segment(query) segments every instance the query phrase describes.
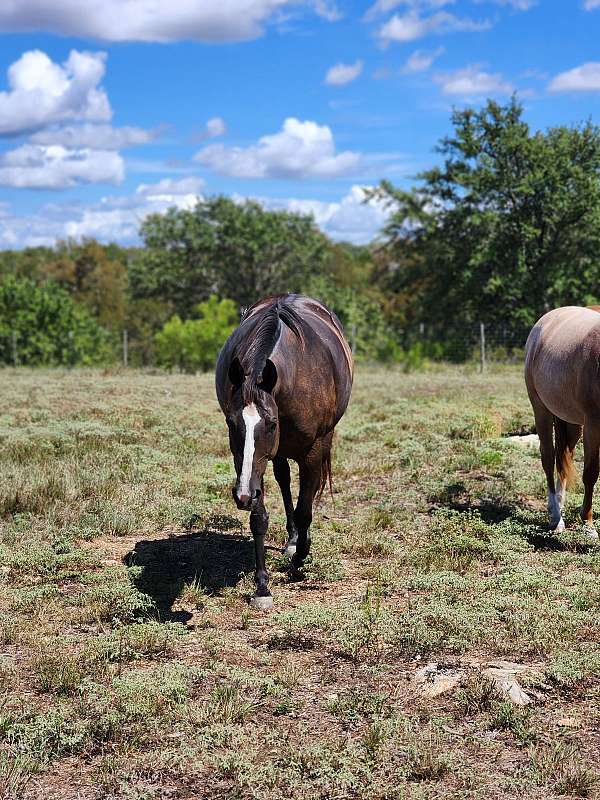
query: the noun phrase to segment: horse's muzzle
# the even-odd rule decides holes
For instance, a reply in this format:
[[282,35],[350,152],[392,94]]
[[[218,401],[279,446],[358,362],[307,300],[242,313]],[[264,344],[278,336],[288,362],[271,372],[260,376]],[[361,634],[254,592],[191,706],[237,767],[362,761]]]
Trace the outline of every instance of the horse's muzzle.
[[262,493],[260,489],[256,489],[252,495],[244,495],[238,496],[237,491],[237,487],[232,487],[232,494],[237,507],[240,510],[250,511],[257,505],[260,500]]

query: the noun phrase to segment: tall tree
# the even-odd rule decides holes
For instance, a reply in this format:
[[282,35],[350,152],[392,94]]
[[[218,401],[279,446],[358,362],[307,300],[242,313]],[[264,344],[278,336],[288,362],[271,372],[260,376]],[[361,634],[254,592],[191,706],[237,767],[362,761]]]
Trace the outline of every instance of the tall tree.
[[193,210],[170,209],[166,214],[149,216],[142,225],[141,233],[145,246],[131,264],[129,274],[134,298],[160,298],[169,302],[174,312],[185,318],[190,316],[195,306],[214,294],[232,299],[240,306],[244,306],[267,294],[301,289],[308,275],[320,273],[329,256],[327,239],[317,228],[311,217],[283,211],[267,211],[258,202],[237,203],[225,197],[216,197],[199,201]]
[[384,181],[377,192],[396,208],[384,232],[388,243],[388,256],[380,273],[381,281],[403,298],[404,314],[408,320],[434,322],[445,332],[481,320],[505,325],[522,332],[545,310],[564,303],[585,304],[598,297],[600,281],[600,129],[589,122],[577,127],[560,127],[533,134],[523,119],[523,109],[514,97],[505,107],[489,100],[484,108],[455,111],[452,117],[454,134],[442,140],[437,149],[444,163],[419,175],[420,185],[407,193]]

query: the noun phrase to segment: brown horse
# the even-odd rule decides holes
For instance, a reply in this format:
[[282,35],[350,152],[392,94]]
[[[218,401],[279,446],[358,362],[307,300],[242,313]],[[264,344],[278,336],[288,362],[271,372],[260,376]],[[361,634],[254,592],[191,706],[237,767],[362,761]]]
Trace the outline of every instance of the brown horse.
[[[350,397],[353,375],[352,355],[338,318],[319,301],[299,295],[290,294],[266,298],[256,303],[245,313],[239,326],[228,339],[219,355],[216,371],[216,388],[218,400],[226,419],[237,478],[233,496],[238,508],[250,511],[250,525],[255,544],[256,572],[256,592],[251,602],[254,607],[265,609],[273,606],[265,562],[264,539],[269,525],[264,503],[264,474],[268,459],[273,461],[274,475],[280,487],[287,519],[288,542],[285,551],[291,557],[293,570],[298,570],[309,552],[313,502],[331,479],[331,448],[334,428],[346,410]],[[298,462],[300,483],[298,500],[295,509],[292,500],[288,459]]]
[[[596,310],[579,307],[562,307],[549,312],[540,318],[531,331],[526,344],[525,378],[539,436],[542,464],[547,478],[550,527],[556,531],[563,531],[565,526],[562,515],[565,501],[567,484],[574,473],[573,451],[583,431],[584,453],[583,481],[585,492],[580,513],[591,539],[599,538],[593,523],[592,506],[593,491],[600,469],[600,316]],[[554,467],[556,463],[558,480],[555,484]]]

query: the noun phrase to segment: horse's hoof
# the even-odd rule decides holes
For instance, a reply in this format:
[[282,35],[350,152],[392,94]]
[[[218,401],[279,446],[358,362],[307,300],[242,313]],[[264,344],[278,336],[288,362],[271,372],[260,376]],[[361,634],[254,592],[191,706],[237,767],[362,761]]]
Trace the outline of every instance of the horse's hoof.
[[296,551],[296,545],[294,544],[288,544],[282,551],[284,556],[291,560],[294,555],[295,555]]
[[553,527],[552,523],[550,523],[551,532],[556,533],[561,533],[565,531],[565,524],[563,519],[561,518],[557,524]]
[[256,596],[256,595],[251,598],[250,603],[250,607],[257,610],[265,611],[270,610],[274,607],[274,603],[273,599],[271,595],[263,596]]

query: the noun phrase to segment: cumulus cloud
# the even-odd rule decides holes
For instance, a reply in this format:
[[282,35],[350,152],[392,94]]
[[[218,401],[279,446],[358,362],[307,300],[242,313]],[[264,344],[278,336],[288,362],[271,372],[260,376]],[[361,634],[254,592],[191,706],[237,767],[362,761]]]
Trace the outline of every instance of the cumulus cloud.
[[200,177],[194,176],[179,179],[165,178],[154,184],[140,184],[136,190],[136,194],[149,198],[158,199],[164,199],[178,197],[185,195],[199,196],[204,185],[204,181]]
[[[166,179],[154,185],[139,186],[135,194],[118,197],[110,196],[103,198],[101,202],[89,207],[53,204],[45,206],[35,215],[20,216],[11,213],[7,206],[0,205],[0,245],[11,248],[54,244],[58,239],[92,237],[104,242],[118,242],[122,244],[137,244],[140,224],[150,213],[163,213],[170,207],[193,208],[198,199],[197,193],[187,191],[192,184],[181,181]],[[365,203],[365,188],[354,185],[338,202],[326,202],[314,199],[288,199],[253,198],[269,209],[281,209],[312,215],[321,229],[334,239],[361,244],[369,242],[376,236],[387,219],[390,211],[381,201],[373,200]],[[236,200],[243,201],[246,197],[236,196]]]
[[399,6],[405,6],[415,10],[439,9],[447,5],[453,4],[456,0],[377,0],[367,11],[363,18],[367,21],[385,14]]
[[439,35],[456,32],[475,32],[490,29],[491,23],[487,20],[478,21],[467,18],[460,18],[446,11],[440,11],[428,17],[424,17],[417,11],[412,10],[403,15],[395,14],[379,29],[378,36],[381,42],[386,45],[392,42],[408,42],[431,35]]
[[361,73],[363,69],[363,60],[358,60],[353,64],[349,64],[339,63],[329,69],[325,78],[325,83],[334,86],[341,86],[349,83],[355,80]]
[[575,68],[561,73],[552,79],[548,87],[549,91],[553,92],[572,91],[600,91],[600,62],[587,62]]
[[124,176],[124,164],[120,154],[110,151],[84,149],[70,150],[60,145],[43,146],[28,143],[0,155],[0,185],[21,188],[65,189],[83,183],[120,183]]
[[8,68],[8,80],[9,90],[0,92],[0,135],[14,135],[39,129],[52,124],[76,120],[104,122],[110,119],[112,113],[108,99],[103,89],[98,87],[105,71],[105,54],[73,51],[62,65],[55,63],[42,51],[35,50],[26,52]]
[[147,143],[155,139],[158,135],[158,131],[150,131],[135,127],[128,127],[114,128],[106,124],[87,124],[52,128],[40,131],[30,136],[29,141],[33,143],[45,145],[58,144],[68,148],[87,148],[103,150],[117,150]]
[[401,74],[411,74],[425,71],[430,68],[434,61],[445,52],[444,46],[432,51],[415,50],[409,57],[401,70]]
[[5,0],[0,6],[0,32],[33,32],[42,31],[77,37],[113,41],[173,42],[182,40],[213,41],[235,41],[252,39],[261,35],[267,22],[288,7],[302,5],[310,7],[322,17],[332,20],[339,16],[332,0],[177,0],[169,3],[151,0],[30,0]]
[[332,132],[328,126],[322,126],[312,121],[301,121],[295,118],[286,118],[281,132],[261,137],[256,144],[245,147],[229,147],[222,144],[208,145],[195,155],[194,159],[221,175],[243,178],[280,178],[333,177],[350,174],[357,169],[361,161],[360,153],[348,151],[336,153]]
[[205,129],[207,138],[215,138],[221,136],[225,134],[227,130],[226,125],[224,121],[221,117],[213,117],[207,121]]
[[498,73],[488,73],[482,70],[477,65],[473,65],[453,72],[438,74],[433,78],[441,87],[443,94],[456,96],[469,97],[481,95],[511,94],[515,88]]

